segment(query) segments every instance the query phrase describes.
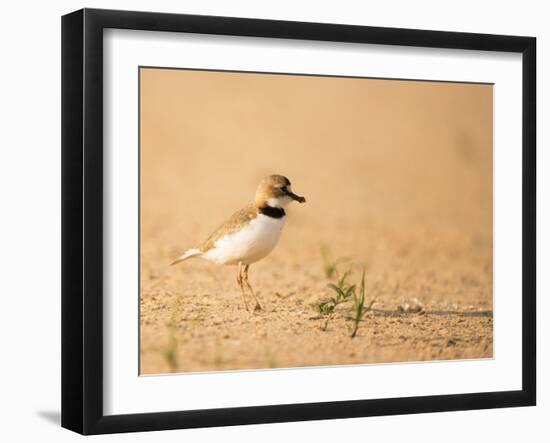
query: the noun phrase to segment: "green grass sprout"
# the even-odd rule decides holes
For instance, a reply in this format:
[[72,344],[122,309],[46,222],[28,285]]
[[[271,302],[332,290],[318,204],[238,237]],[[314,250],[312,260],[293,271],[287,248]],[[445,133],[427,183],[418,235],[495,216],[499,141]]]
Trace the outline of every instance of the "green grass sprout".
[[175,372],[177,367],[177,341],[175,331],[175,327],[169,324],[169,342],[167,346],[163,352],[163,356],[170,368],[170,372]]
[[353,329],[351,334],[351,338],[354,338],[356,335],[359,327],[359,323],[363,320],[364,315],[371,310],[376,300],[372,299],[369,304],[365,308],[365,269],[363,268],[362,276],[358,295],[356,290],[353,293],[353,301],[352,314],[353,314],[351,318],[354,324]]
[[168,344],[163,352],[163,356],[170,368],[170,372],[176,372],[178,365],[178,341],[177,337],[178,331],[178,319],[180,312],[180,305],[178,300],[174,304],[172,314],[170,319],[167,324],[168,334]]
[[333,258],[327,245],[321,245],[321,255],[323,263],[323,268],[325,276],[329,279],[336,275],[337,275],[337,271],[338,265],[346,260],[345,258],[341,258],[335,259]]
[[372,299],[365,307],[366,299],[366,287],[365,280],[366,272],[365,267],[363,267],[360,285],[348,283],[348,278],[352,272],[349,268],[336,282],[327,284],[327,287],[331,289],[334,295],[328,299],[322,301],[315,306],[316,311],[321,315],[317,318],[324,318],[325,322],[321,328],[323,331],[327,331],[328,324],[335,312],[337,306],[351,301],[353,303],[351,307],[351,314],[346,318],[353,322],[353,326],[351,334],[351,339],[356,336],[361,322],[368,311],[371,311],[376,299]]
[[349,270],[342,275],[336,283],[330,283],[326,286],[335,292],[335,296],[316,305],[317,311],[321,314],[327,314],[333,312],[337,305],[338,305],[349,300],[355,290],[355,285],[349,285],[346,280],[350,273]]

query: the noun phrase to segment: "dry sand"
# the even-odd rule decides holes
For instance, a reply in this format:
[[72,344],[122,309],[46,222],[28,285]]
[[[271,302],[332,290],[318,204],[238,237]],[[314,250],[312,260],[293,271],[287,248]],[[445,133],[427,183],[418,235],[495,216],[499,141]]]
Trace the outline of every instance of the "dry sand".
[[[198,72],[177,70],[141,69],[141,218],[140,369],[142,374],[177,372],[453,359],[490,358],[493,353],[492,247],[492,86],[480,85]],[[251,201],[259,179],[274,172],[289,176],[296,192],[307,197],[307,204],[290,206],[281,242],[268,257],[251,267],[250,277],[265,310],[250,315],[242,305],[234,267],[222,267],[195,258],[174,268],[167,265],[187,248],[197,245],[230,214]],[[327,324],[314,307],[330,295],[320,253],[321,244],[327,246],[334,257],[347,257],[339,271],[353,267],[352,281],[359,281],[361,265],[366,267],[367,301],[376,298],[373,311],[366,314],[354,339],[350,338],[349,305],[339,305]]]

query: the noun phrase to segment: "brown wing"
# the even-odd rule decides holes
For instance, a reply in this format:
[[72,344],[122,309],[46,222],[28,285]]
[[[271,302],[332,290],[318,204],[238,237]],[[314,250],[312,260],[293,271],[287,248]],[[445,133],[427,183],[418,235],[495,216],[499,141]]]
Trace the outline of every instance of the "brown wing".
[[224,223],[215,230],[200,247],[201,252],[206,252],[211,249],[219,238],[236,231],[248,223],[257,216],[257,212],[256,207],[252,204],[247,206],[236,212]]

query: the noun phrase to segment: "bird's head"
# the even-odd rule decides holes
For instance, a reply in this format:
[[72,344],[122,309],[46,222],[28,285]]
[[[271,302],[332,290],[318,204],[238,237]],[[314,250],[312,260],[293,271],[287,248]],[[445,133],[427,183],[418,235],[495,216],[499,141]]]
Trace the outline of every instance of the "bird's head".
[[303,203],[307,200],[302,196],[300,196],[292,192],[290,180],[282,175],[270,175],[261,181],[256,191],[255,203],[259,207],[267,205],[272,207],[283,208],[291,202],[296,201]]

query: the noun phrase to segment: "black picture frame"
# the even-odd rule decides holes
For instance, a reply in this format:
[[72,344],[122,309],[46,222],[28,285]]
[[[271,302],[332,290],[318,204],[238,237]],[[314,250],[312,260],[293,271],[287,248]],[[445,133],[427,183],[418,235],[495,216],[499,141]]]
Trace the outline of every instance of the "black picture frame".
[[[62,426],[83,434],[93,434],[296,421],[524,406],[536,405],[536,38],[509,36],[282,21],[157,13],[83,9],[64,16],[62,20]],[[293,39],[506,52],[522,54],[523,77],[522,118],[523,188],[522,279],[522,389],[517,391],[491,392],[299,404],[289,404],[122,415],[105,415],[103,411],[103,196],[103,30],[108,28]]]

